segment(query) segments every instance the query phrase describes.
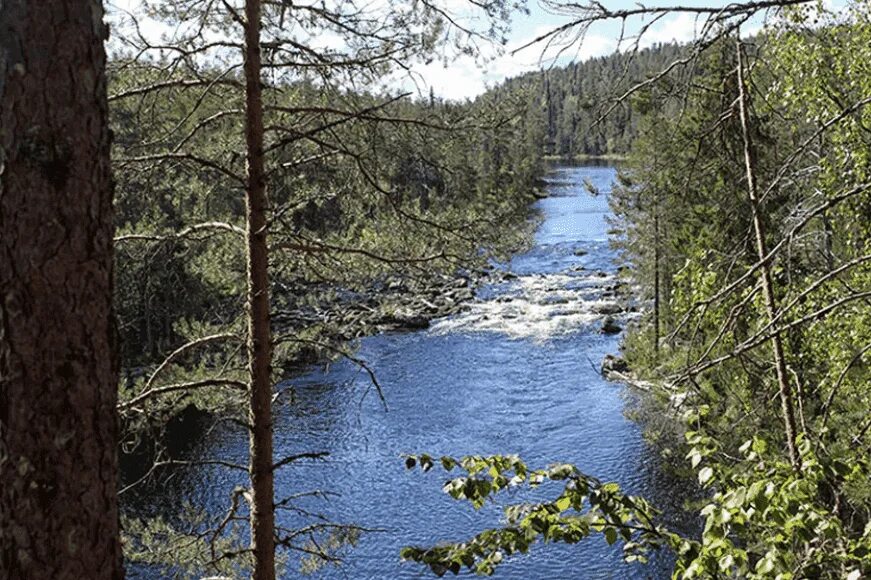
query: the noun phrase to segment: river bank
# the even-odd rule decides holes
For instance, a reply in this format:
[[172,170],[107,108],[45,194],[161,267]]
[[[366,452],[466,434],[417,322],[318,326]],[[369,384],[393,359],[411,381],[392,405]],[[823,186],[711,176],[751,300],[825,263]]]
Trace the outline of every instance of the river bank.
[[[630,493],[644,495],[672,517],[682,500],[676,484],[658,468],[658,457],[645,441],[640,427],[623,416],[629,391],[602,378],[598,362],[619,350],[620,334],[601,332],[609,315],[621,327],[638,314],[621,310],[613,287],[619,280],[615,255],[608,242],[607,193],[615,172],[609,167],[564,167],[549,176],[549,197],[535,203],[542,217],[531,248],[504,265],[509,274],[503,280],[479,286],[474,297],[451,316],[435,319],[428,328],[410,332],[387,332],[361,339],[355,354],[377,377],[390,410],[385,412],[367,376],[354,362],[337,360],[327,367],[316,365],[280,386],[285,395],[276,404],[276,457],[315,452],[327,453],[322,459],[297,461],[276,475],[277,500],[295,496],[294,511],[280,513],[279,525],[292,530],[307,525],[306,513],[382,531],[363,535],[350,546],[339,547],[336,556],[344,561],[342,567],[327,566],[317,571],[316,578],[418,578],[422,570],[398,560],[401,546],[461,539],[501,521],[500,505],[488,505],[476,512],[441,493],[439,476],[406,473],[402,453],[445,455],[517,453],[533,467],[564,460],[605,481],[616,481]],[[498,573],[501,578],[541,577],[624,578],[666,577],[671,563],[666,554],[656,554],[650,567],[623,564],[620,549],[596,541],[573,546],[548,546],[502,564]],[[234,487],[245,484],[245,475],[216,465],[201,465],[173,478],[170,488],[138,499],[153,513],[175,513],[186,501],[219,518]],[[203,438],[190,457],[244,463],[247,456],[247,433],[240,426],[226,425]],[[592,181],[602,193],[593,197],[582,188],[585,180]],[[295,576],[298,563],[292,558],[284,574]],[[137,577],[157,577],[153,571],[143,569]],[[299,496],[319,489],[323,494]]]
[[543,156],[544,160],[552,163],[565,165],[576,164],[599,166],[615,166],[622,162],[626,161],[628,155],[616,153],[608,153],[610,154],[594,155],[579,154],[572,157],[560,155],[547,155]]
[[[290,350],[278,348],[273,363],[279,374],[287,381],[306,373],[314,366],[331,364],[352,356],[360,340],[385,333],[413,332],[429,328],[432,321],[459,313],[474,298],[478,289],[487,285],[497,284],[514,275],[492,262],[475,267],[461,267],[450,273],[424,272],[419,275],[398,274],[379,277],[363,291],[337,293],[329,286],[311,288],[309,292],[318,300],[297,299],[303,306],[287,309],[277,309],[272,316],[273,335],[278,345],[286,337],[311,336],[311,328],[317,328],[316,340],[298,341]],[[158,463],[164,471],[186,467],[186,458],[195,443],[219,422],[243,418],[245,401],[233,397],[233,392],[219,391],[202,396],[202,391],[181,392],[158,412],[121,413],[122,437],[120,448],[121,487],[125,490],[145,482],[145,477],[153,474],[153,466]],[[150,375],[149,368],[124,369],[125,381],[130,389]],[[524,244],[531,243],[535,222],[531,214],[524,223],[502,225],[527,230]],[[222,371],[219,366],[206,362],[201,372],[208,374]],[[520,253],[525,247],[500,249],[503,254]]]

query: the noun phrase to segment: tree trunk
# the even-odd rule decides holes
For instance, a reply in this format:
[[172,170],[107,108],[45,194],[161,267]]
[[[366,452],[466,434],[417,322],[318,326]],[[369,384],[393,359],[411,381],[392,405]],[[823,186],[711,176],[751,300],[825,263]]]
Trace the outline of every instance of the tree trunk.
[[3,0],[0,4],[0,578],[123,579],[117,503],[116,409],[118,370],[112,300],[113,282],[112,257],[113,221],[110,146],[106,92],[103,13],[100,0]]
[[264,137],[261,77],[261,48],[260,44],[261,0],[246,0],[245,48],[246,104],[247,186],[248,303],[248,353],[250,380],[249,389],[250,400],[249,417],[250,428],[251,528],[251,546],[254,557],[253,580],[273,580],[275,576],[274,553],[275,544],[274,536],[273,447],[272,418],[271,343],[268,267],[266,180],[264,166]]
[[[753,224],[758,258],[761,263],[759,270],[767,315],[770,322],[774,321],[777,314],[777,307],[769,263],[764,261],[768,253],[765,237],[765,231],[760,212],[760,203],[757,191],[755,175],[755,160],[749,127],[748,102],[745,85],[742,44],[739,36],[736,40],[739,101],[739,110],[744,146],[744,157],[749,199],[751,203]],[[796,468],[800,466],[800,459],[796,447],[796,424],[792,391],[787,371],[782,341],[780,335],[774,335],[771,340],[784,422],[786,440],[791,463]]]
[[656,363],[659,363],[660,340],[661,331],[660,326],[661,322],[660,307],[661,307],[660,286],[660,261],[661,263],[659,212],[659,204],[658,197],[655,197],[654,224],[654,310],[653,314],[654,318],[654,355]]

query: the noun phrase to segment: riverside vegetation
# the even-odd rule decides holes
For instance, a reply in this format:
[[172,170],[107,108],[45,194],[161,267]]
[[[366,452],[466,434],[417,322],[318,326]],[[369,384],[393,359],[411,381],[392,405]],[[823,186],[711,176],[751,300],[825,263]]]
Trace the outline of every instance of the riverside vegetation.
[[[626,155],[612,199],[614,244],[622,251],[626,275],[648,306],[640,322],[627,330],[621,374],[647,386],[638,417],[670,467],[700,487],[701,535],[686,538],[664,527],[651,503],[565,463],[532,470],[518,456],[405,457],[406,467],[457,472],[443,490],[477,508],[515,488],[557,489],[552,499],[507,507],[504,524],[464,542],[408,547],[401,554],[440,575],[465,569],[492,575],[507,558],[540,542],[576,543],[595,533],[642,563],[651,549],[673,551],[675,578],[860,578],[871,575],[871,427],[868,359],[871,350],[871,5],[852,0],[836,11],[804,0],[764,1],[710,8],[638,8],[612,11],[597,3],[566,7],[581,32],[595,22],[686,13],[708,20],[691,44],[654,46],[512,79],[465,104],[358,88],[451,46],[473,54],[478,40],[505,35],[507,19],[520,5],[501,1],[474,3],[486,26],[471,30],[452,18],[449,8],[427,2],[373,18],[349,5],[301,5],[263,0],[148,3],[148,17],[181,27],[167,45],[147,39],[134,18],[120,32],[107,64],[92,50],[97,95],[94,146],[96,210],[76,220],[110,231],[107,118],[111,126],[115,210],[114,291],[99,333],[117,313],[120,353],[107,338],[105,377],[114,376],[114,354],[120,355],[119,434],[110,420],[93,440],[122,449],[121,500],[192,463],[172,444],[180,422],[235,422],[251,433],[251,463],[209,462],[249,474],[251,487],[234,490],[225,515],[214,522],[196,510],[169,519],[122,514],[125,558],[172,575],[224,574],[267,579],[292,566],[289,553],[301,553],[306,571],[332,562],[367,529],[318,519],[298,530],[277,529],[273,514],[311,491],[275,498],[272,474],[295,462],[322,458],[318,452],[272,457],[273,384],[318,361],[345,358],[367,373],[378,396],[378,376],[353,352],[356,338],[386,330],[426,327],[430,318],[452,314],[481,281],[502,276],[492,264],[526,244],[546,156]],[[55,192],[66,184],[65,149],[40,146],[29,133],[13,155],[4,150],[3,192],[32,170]],[[26,513],[27,473],[55,469],[50,453],[36,466],[4,424],[2,461],[17,461],[1,505]],[[73,543],[58,547],[81,577],[120,577],[120,541],[112,535],[92,558],[82,558]],[[42,561],[28,552],[41,542],[16,543],[26,525],[7,535],[4,521],[1,568],[24,576]],[[343,48],[329,48],[288,33],[289,23],[341,36]],[[71,33],[102,43],[89,7],[70,20]],[[1,360],[16,360],[15,336],[0,335]],[[765,12],[772,18],[750,39],[741,26]],[[2,405],[29,405],[25,391],[13,398],[4,387]],[[106,500],[95,529],[114,517],[113,502]],[[52,454],[67,445],[43,428]],[[2,101],[4,116],[19,112],[17,97]],[[105,244],[103,271],[112,273],[112,243]],[[104,408],[115,403],[115,386],[98,396]],[[31,295],[3,277],[9,296]],[[101,490],[115,479],[94,469]],[[108,274],[93,292],[109,293]],[[3,9],[2,24],[19,13]],[[14,81],[16,67],[0,67]]]
[[[725,37],[699,58],[692,73],[676,72],[619,104],[598,126],[595,103],[662,70],[689,49],[669,45],[516,78],[469,104],[397,101],[386,106],[362,93],[325,98],[319,87],[301,82],[279,88],[275,107],[315,113],[320,126],[342,121],[330,134],[331,143],[341,143],[341,159],[317,159],[320,143],[305,144],[294,158],[314,157],[284,180],[273,198],[279,216],[272,233],[279,247],[314,250],[298,256],[282,254],[273,289],[277,342],[276,361],[285,374],[318,359],[350,355],[349,340],[388,326],[420,327],[431,317],[451,312],[474,282],[453,285],[458,265],[469,279],[488,267],[485,259],[522,245],[526,213],[546,153],[567,156],[629,153],[613,203],[629,273],[651,300],[650,317],[626,335],[626,359],[639,378],[658,385],[662,408],[648,400],[648,432],[681,471],[697,470],[699,483],[713,494],[701,513],[707,522],[701,542],[681,539],[653,522],[653,507],[564,465],[533,472],[515,457],[441,459],[444,469],[462,466],[468,476],[453,481],[450,493],[478,505],[510,483],[569,482],[554,502],[507,513],[509,527],[462,545],[404,552],[441,573],[465,565],[490,574],[506,554],[527,550],[536,539],[573,542],[598,531],[611,543],[623,538],[628,559],[643,559],[645,550],[666,544],[680,553],[677,574],[846,575],[867,565],[868,488],[865,353],[867,349],[867,224],[850,217],[867,214],[867,139],[863,123],[868,84],[854,87],[869,30],[858,7],[848,24],[833,21],[818,29],[806,29],[806,14],[755,39],[750,55],[754,86],[747,98],[754,178],[768,188],[763,210],[748,203],[734,42]],[[131,374],[127,384],[128,444],[165,422],[188,405],[226,416],[243,407],[221,391],[182,389],[140,404],[135,393],[207,379],[234,377],[245,366],[230,329],[241,325],[244,257],[230,232],[198,224],[233,224],[241,210],[231,184],[215,171],[154,162],[162,134],[181,124],[187,150],[221,155],[233,133],[233,121],[198,126],[223,111],[234,93],[231,86],[192,106],[199,95],[189,89],[155,92],[148,100],[119,98],[113,110],[121,168],[120,175],[119,315],[124,335],[126,369],[147,369],[187,342],[197,347],[173,357],[170,372]],[[793,435],[797,456],[781,455],[780,405],[773,404],[768,335],[784,339],[800,429]],[[789,307],[769,318],[756,272],[770,265],[777,303]],[[766,243],[778,253],[761,264],[751,233],[754,213],[764,219]],[[804,72],[805,63],[836,62],[844,78],[816,78],[816,90]],[[131,67],[121,60],[113,85],[122,96]],[[670,436],[677,420],[689,421],[685,443]],[[354,111],[378,110],[360,115],[329,108],[340,97]],[[429,469],[433,460],[423,455],[407,461]],[[174,464],[168,450],[160,450],[155,461]],[[494,215],[505,215],[511,228],[494,226]],[[819,336],[845,336],[819,345]],[[815,167],[794,176],[810,159]],[[847,94],[827,95],[830,86]]]
[[791,8],[750,41],[730,34],[701,39],[681,53],[692,68],[663,69],[656,82],[641,82],[629,97],[637,130],[616,191],[612,194],[617,244],[650,306],[644,320],[626,334],[624,363],[607,365],[632,374],[650,391],[639,410],[650,438],[676,470],[696,479],[704,498],[692,508],[704,522],[700,538],[686,539],[653,524],[651,507],[624,497],[610,499],[616,488],[592,482],[570,465],[532,472],[515,457],[442,459],[445,470],[460,467],[464,475],[445,486],[449,494],[478,504],[510,485],[558,480],[560,485],[552,502],[508,508],[506,528],[487,531],[464,543],[408,549],[404,555],[441,572],[467,566],[487,575],[509,554],[526,551],[537,541],[573,542],[599,531],[610,544],[622,539],[628,559],[644,558],[644,551],[667,544],[676,554],[675,578],[864,578],[871,572],[871,427],[868,355],[871,350],[869,242],[871,169],[871,12],[867,3],[856,2],[835,13],[818,7]]

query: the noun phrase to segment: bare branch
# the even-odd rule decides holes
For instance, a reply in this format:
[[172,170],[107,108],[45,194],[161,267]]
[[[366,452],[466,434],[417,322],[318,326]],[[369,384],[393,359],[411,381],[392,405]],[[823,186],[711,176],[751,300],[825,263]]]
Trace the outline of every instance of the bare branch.
[[145,391],[149,390],[159,375],[177,358],[188,351],[203,345],[218,341],[231,340],[239,340],[239,336],[234,333],[222,333],[199,338],[191,341],[180,347],[167,356],[152,374],[147,381],[143,389]]
[[152,398],[170,393],[197,389],[215,386],[231,388],[244,391],[248,388],[247,384],[239,380],[226,378],[213,378],[174,384],[152,388],[138,395],[127,401],[122,402],[118,404],[117,408],[122,411],[130,408]]
[[323,459],[329,456],[330,452],[307,452],[288,456],[287,456],[273,464],[272,468],[274,472],[285,466],[302,459]]
[[125,234],[114,238],[115,243],[119,243],[138,240],[151,241],[161,241],[181,239],[203,231],[224,231],[245,237],[246,233],[244,229],[238,226],[232,224],[221,222],[207,222],[190,226],[183,229],[178,232],[164,235],[156,234]]

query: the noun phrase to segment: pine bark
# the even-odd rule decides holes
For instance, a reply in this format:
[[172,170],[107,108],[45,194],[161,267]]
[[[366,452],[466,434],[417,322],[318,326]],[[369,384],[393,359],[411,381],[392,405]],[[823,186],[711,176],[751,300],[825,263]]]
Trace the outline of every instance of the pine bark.
[[272,406],[270,305],[269,300],[266,179],[265,175],[263,110],[261,76],[261,0],[247,0],[245,12],[245,56],[244,69],[246,81],[247,210],[248,282],[248,325],[249,395],[251,507],[251,546],[254,557],[253,580],[275,580],[275,564]]
[[660,286],[661,272],[661,242],[660,238],[659,207],[658,193],[655,193],[654,226],[654,305],[653,309],[654,323],[654,354],[656,362],[660,362],[659,361],[661,326],[661,290]]
[[100,0],[1,0],[0,5],[0,578],[123,579],[117,501],[116,410],[118,367],[112,307],[112,258],[113,220],[104,42],[106,32]]
[[[755,158],[749,124],[748,103],[744,73],[743,51],[740,37],[736,42],[739,100],[739,113],[743,139],[745,168],[749,199],[751,203],[753,225],[757,254],[760,263],[759,274],[762,287],[768,321],[773,323],[777,314],[777,301],[774,291],[770,265],[764,260],[768,253],[765,228],[762,218],[756,180]],[[776,333],[771,340],[787,445],[790,461],[794,467],[800,467],[800,459],[796,446],[796,423],[792,390],[787,370],[782,340]]]

